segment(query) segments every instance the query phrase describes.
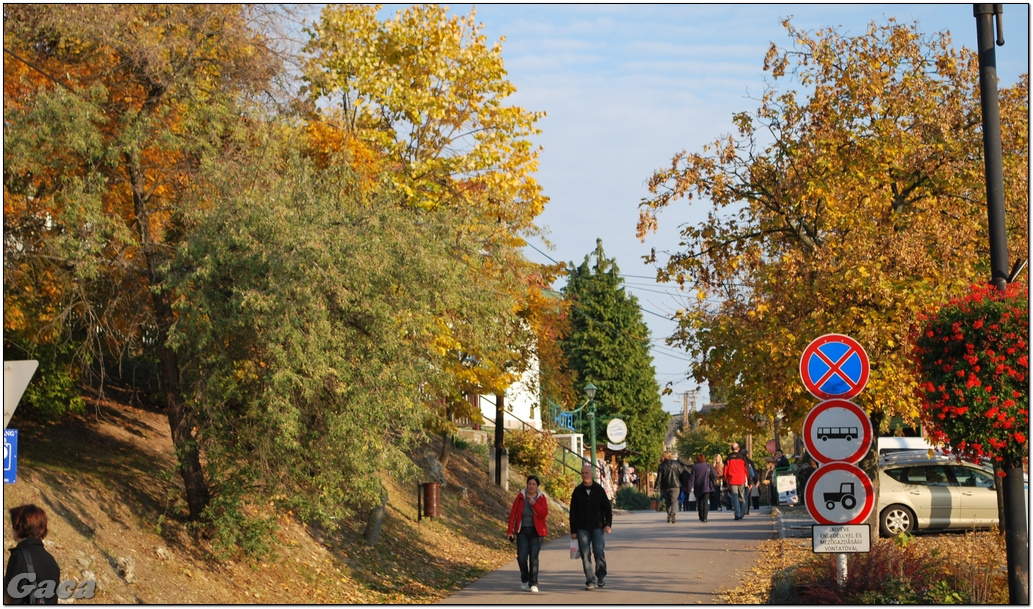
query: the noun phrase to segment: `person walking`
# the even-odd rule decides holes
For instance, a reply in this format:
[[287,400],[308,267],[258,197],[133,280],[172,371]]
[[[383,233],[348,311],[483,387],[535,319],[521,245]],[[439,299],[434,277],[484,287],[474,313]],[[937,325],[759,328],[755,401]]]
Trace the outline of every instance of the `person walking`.
[[[27,504],[14,507],[9,510],[13,532],[17,545],[12,549],[3,580],[4,592],[4,604],[58,604],[58,599],[55,586],[61,581],[59,565],[50,553],[44,548],[43,541],[48,532],[48,520],[46,512],[34,504]],[[37,587],[40,582],[50,582],[50,588],[45,585]]]
[[[604,587],[607,570],[604,535],[611,533],[612,517],[612,509],[608,498],[600,485],[594,483],[592,476],[593,470],[588,463],[581,468],[582,483],[574,489],[571,498],[569,515],[571,538],[577,540],[586,579],[585,589],[590,590],[596,587]],[[593,570],[592,557],[596,562]]]
[[[679,501],[681,502],[680,511],[688,511],[695,508],[692,507],[692,502],[690,498],[693,497],[692,490],[691,468],[683,465],[682,470],[679,476],[679,482],[681,490]],[[698,502],[698,495],[696,499]]]
[[714,493],[717,480],[716,473],[711,465],[707,463],[705,455],[701,453],[696,455],[694,464],[689,470],[689,483],[695,495],[699,520],[703,522],[708,522],[709,504],[709,496]]
[[743,456],[739,451],[739,443],[733,443],[731,452],[725,461],[724,468],[724,478],[729,488],[731,501],[735,520],[743,519],[743,503],[745,499],[743,493],[748,476],[747,466]]
[[752,493],[758,482],[758,477],[755,466],[748,452],[741,452],[747,468],[747,481],[744,489],[743,506],[744,504],[743,514],[748,515],[750,511]]
[[801,505],[805,504],[804,498],[806,497],[806,488],[809,479],[817,469],[817,464],[815,460],[805,453],[804,459],[804,463],[797,473],[799,496],[801,499]]
[[717,484],[714,491],[711,495],[710,504],[711,510],[723,511],[723,507],[721,500],[722,489],[724,485],[724,464],[722,456],[719,453],[714,455],[712,466],[715,472],[717,480]]
[[666,505],[668,523],[675,523],[678,499],[681,486],[680,481],[681,465],[670,452],[664,451],[657,473],[657,481]]
[[521,577],[521,586],[523,590],[538,593],[539,556],[543,538],[547,535],[546,522],[548,514],[548,502],[544,493],[540,489],[540,479],[535,475],[529,475],[526,481],[526,487],[517,494],[512,505],[508,521],[507,536],[512,543],[515,539],[517,543],[517,559]]

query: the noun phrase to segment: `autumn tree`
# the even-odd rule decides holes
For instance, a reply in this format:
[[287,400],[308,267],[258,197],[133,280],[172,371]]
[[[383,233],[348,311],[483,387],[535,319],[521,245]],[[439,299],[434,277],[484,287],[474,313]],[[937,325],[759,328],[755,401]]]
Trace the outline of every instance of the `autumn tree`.
[[550,334],[539,322],[552,318],[539,308],[552,302],[540,295],[560,269],[531,264],[519,253],[525,237],[538,231],[533,222],[547,201],[534,178],[539,150],[530,142],[541,114],[505,103],[516,87],[506,79],[499,43],[488,46],[472,11],[467,17],[449,16],[446,8],[435,5],[414,6],[397,12],[393,18],[379,20],[380,5],[328,6],[311,30],[306,51],[310,56],[304,70],[312,130],[333,136],[322,141],[344,140],[380,156],[405,204],[415,209],[452,216],[456,229],[450,240],[479,244],[479,254],[465,262],[469,283],[480,286],[485,299],[442,314],[434,342],[441,356],[440,366],[452,370],[451,381],[431,392],[442,406],[436,427],[443,435],[446,456],[454,416],[481,417],[463,397],[468,393],[501,393],[535,360],[535,334]]
[[[650,352],[649,331],[635,297],[623,290],[616,261],[605,256],[601,240],[597,240],[593,265],[588,255],[579,266],[569,265],[567,283],[563,289],[563,296],[569,301],[571,335],[561,343],[570,367],[577,375],[577,382],[583,384],[590,382],[598,387],[596,423],[598,437],[603,438],[606,422],[612,418],[622,418],[628,425],[628,449],[637,453],[628,459],[632,465],[649,470],[659,462],[668,425],[668,415],[663,411]],[[583,419],[584,427],[580,432],[588,434],[587,419]]]
[[[687,248],[664,259],[658,278],[698,291],[699,304],[678,313],[679,328],[672,339],[697,359],[692,376],[730,388],[727,411],[744,430],[780,414],[797,430],[814,401],[805,391],[797,371],[801,352],[812,339],[832,331],[852,336],[864,346],[872,363],[870,382],[856,400],[878,420],[896,415],[915,422],[921,412],[906,338],[919,312],[989,273],[984,239],[986,216],[982,172],[977,61],[974,52],[952,48],[949,33],[923,37],[916,26],[890,22],[870,25],[865,35],[848,37],[831,28],[806,33],[784,21],[791,46],[772,45],[763,63],[772,80],[756,111],[734,114],[737,133],[719,138],[700,152],[678,154],[648,182],[652,196],[640,204],[639,237],[656,229],[660,212],[679,201],[711,207],[706,221],[685,226],[680,233]],[[1025,75],[1012,87],[1001,91],[1009,228],[1010,250],[1028,249],[1028,80]]]
[[166,267],[174,247],[187,231],[183,212],[204,202],[206,185],[198,180],[200,158],[220,145],[228,127],[247,120],[240,103],[259,94],[276,67],[259,34],[250,28],[240,5],[155,5],[5,5],[4,119],[5,285],[5,330],[23,337],[26,344],[74,344],[76,361],[85,362],[121,357],[136,355],[154,358],[192,518],[200,517],[210,499],[197,443],[195,414],[182,397],[180,361],[166,341],[175,318],[172,295],[165,289]]
[[252,513],[236,507],[272,505],[330,529],[383,505],[383,475],[412,476],[414,466],[405,453],[427,418],[428,393],[449,372],[436,366],[438,323],[444,313],[478,299],[477,286],[466,283],[466,259],[476,260],[477,244],[453,241],[452,217],[409,208],[387,178],[375,189],[368,189],[345,157],[323,166],[295,147],[296,133],[270,130],[256,146],[263,152],[246,165],[225,164],[215,172],[213,206],[192,218],[195,227],[179,251],[174,289],[180,296],[173,345],[184,363],[184,385],[202,423],[201,442],[213,459],[208,472],[218,493],[214,516],[225,518],[225,529],[234,530],[235,519]]

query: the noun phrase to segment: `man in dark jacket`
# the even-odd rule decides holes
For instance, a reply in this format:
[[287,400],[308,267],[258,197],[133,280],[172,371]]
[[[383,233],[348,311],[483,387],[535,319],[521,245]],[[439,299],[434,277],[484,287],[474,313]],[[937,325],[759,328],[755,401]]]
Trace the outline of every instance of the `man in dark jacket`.
[[[604,535],[611,533],[612,517],[612,507],[602,487],[593,481],[593,471],[591,465],[586,463],[581,469],[582,481],[573,491],[570,504],[570,530],[572,539],[577,539],[586,580],[585,589],[590,590],[596,587],[605,587],[604,579],[607,574]],[[594,570],[592,563],[593,555],[595,560]]]
[[682,471],[681,465],[670,452],[664,452],[657,473],[657,482],[666,505],[668,523],[675,523],[678,498],[681,488],[680,475]]

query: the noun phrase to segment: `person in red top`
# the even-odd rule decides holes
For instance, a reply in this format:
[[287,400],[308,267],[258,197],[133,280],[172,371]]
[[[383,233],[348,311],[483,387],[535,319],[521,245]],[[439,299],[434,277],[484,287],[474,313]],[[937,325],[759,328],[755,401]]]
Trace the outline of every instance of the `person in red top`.
[[724,478],[730,489],[730,495],[735,521],[744,518],[744,491],[748,478],[748,471],[746,463],[740,451],[739,443],[732,443],[732,453],[725,459]]
[[535,474],[527,477],[526,488],[519,492],[513,502],[508,521],[507,536],[510,541],[517,541],[517,557],[521,575],[521,586],[524,591],[538,592],[539,555],[543,539],[547,535],[546,522],[548,511],[548,502],[544,492],[539,490],[540,480]]

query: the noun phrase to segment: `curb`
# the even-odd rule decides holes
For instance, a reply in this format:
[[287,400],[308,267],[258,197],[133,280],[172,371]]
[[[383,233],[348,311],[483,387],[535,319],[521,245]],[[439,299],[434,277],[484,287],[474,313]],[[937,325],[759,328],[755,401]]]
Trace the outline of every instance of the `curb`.
[[812,527],[815,523],[808,511],[804,508],[797,506],[792,507],[784,506],[782,507],[772,507],[772,516],[777,519],[779,534],[781,539],[794,538],[810,538],[812,534]]

